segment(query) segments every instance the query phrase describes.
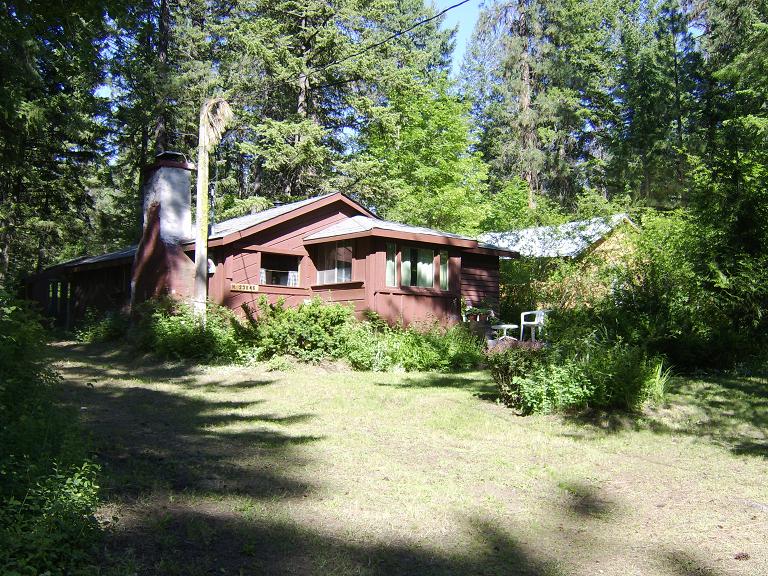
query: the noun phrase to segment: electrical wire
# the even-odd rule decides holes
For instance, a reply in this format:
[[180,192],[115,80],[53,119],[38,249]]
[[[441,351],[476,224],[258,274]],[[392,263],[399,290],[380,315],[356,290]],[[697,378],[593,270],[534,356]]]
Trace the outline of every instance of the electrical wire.
[[313,70],[313,72],[319,72],[328,68],[342,63],[359,56],[375,48],[377,48],[421,26],[439,18],[448,12],[469,2],[471,0],[463,0],[446,8],[433,16],[426,18],[415,23],[410,27],[392,34],[386,38],[378,42],[372,44],[354,53],[336,61],[324,65]]

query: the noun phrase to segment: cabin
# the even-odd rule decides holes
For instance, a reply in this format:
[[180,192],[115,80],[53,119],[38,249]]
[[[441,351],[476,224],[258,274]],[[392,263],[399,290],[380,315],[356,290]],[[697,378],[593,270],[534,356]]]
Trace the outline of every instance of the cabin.
[[[499,303],[499,257],[516,257],[516,253],[469,237],[383,220],[359,203],[341,193],[330,193],[212,224],[208,240],[208,294],[211,301],[241,312],[243,305],[253,307],[262,295],[272,302],[282,299],[291,307],[315,298],[352,305],[358,317],[370,309],[393,323],[439,322],[447,325],[460,320],[462,299],[473,304],[482,302],[494,309]],[[164,155],[145,173],[143,234],[139,244],[113,253],[75,259],[50,268],[28,283],[28,294],[61,323],[69,325],[83,315],[88,308],[129,310],[149,298],[164,295],[190,300],[193,292],[195,246],[192,232],[190,176],[195,167],[179,158]]]

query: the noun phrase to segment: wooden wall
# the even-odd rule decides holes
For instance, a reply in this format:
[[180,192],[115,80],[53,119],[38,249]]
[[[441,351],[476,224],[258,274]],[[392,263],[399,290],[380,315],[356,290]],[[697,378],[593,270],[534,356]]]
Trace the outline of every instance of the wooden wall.
[[[352,283],[317,286],[317,248],[303,246],[304,237],[358,213],[343,202],[336,202],[230,244],[212,250],[210,254],[216,265],[216,271],[209,281],[209,293],[212,300],[238,311],[243,304],[254,308],[260,296],[265,294],[271,304],[283,297],[287,305],[296,306],[315,296],[333,302],[350,302],[360,315],[366,308],[366,296],[365,283],[370,240],[365,238],[352,241],[353,246]],[[258,284],[263,251],[300,257],[299,271],[300,287],[261,285],[256,293],[230,291],[232,283]]]
[[461,272],[461,296],[475,306],[485,301],[498,312],[499,296],[499,259],[495,256],[465,253],[462,259]]

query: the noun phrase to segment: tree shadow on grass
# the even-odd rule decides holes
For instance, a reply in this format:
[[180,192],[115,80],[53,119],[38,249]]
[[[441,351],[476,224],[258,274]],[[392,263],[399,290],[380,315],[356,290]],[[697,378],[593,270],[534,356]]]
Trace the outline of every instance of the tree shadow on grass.
[[[314,436],[289,434],[289,427],[312,419],[312,414],[295,414],[281,415],[261,410],[262,399],[240,400],[218,399],[215,395],[199,396],[185,393],[187,379],[194,379],[195,366],[190,366],[186,376],[183,364],[175,367],[172,376],[165,376],[163,389],[132,384],[137,370],[124,357],[118,368],[110,368],[121,372],[105,382],[98,363],[103,361],[103,354],[87,350],[70,350],[79,363],[64,365],[59,369],[65,377],[60,390],[63,401],[77,406],[92,437],[98,461],[101,465],[106,495],[114,502],[131,502],[156,490],[196,492],[264,498],[278,495],[282,497],[300,497],[314,488],[304,481],[294,478],[284,463],[289,459],[294,467],[302,465],[301,455],[295,454],[297,446],[322,440]],[[89,381],[91,372],[95,373],[94,383]],[[148,366],[144,373],[153,372]]]
[[178,510],[170,508],[161,524],[130,526],[130,532],[141,535],[122,542],[123,550],[132,549],[139,564],[149,568],[138,572],[150,574],[185,574],[302,575],[355,574],[365,576],[446,576],[469,575],[504,576],[560,576],[564,574],[553,559],[540,557],[540,553],[491,523],[473,519],[455,528],[471,532],[475,538],[465,547],[449,551],[421,546],[415,543],[374,541],[337,536],[290,521],[256,519],[250,521],[233,514],[208,513],[198,510]]
[[683,435],[701,438],[729,449],[734,453],[768,458],[768,383],[761,379],[718,376],[697,379],[677,377],[671,379],[666,400],[662,406],[648,410],[640,415],[592,411],[565,416],[579,425],[582,431],[571,435],[584,439],[629,431],[650,430],[656,434]]

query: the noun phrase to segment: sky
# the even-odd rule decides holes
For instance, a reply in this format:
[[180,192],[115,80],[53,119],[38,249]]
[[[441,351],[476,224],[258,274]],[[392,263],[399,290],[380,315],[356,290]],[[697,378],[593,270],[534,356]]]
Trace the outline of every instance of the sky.
[[[457,76],[463,60],[463,56],[470,39],[479,14],[481,4],[483,0],[471,0],[465,4],[452,10],[445,14],[443,27],[447,29],[458,26],[456,37],[456,45],[453,57],[453,74]],[[433,0],[433,4],[438,12],[461,1],[459,0]]]

